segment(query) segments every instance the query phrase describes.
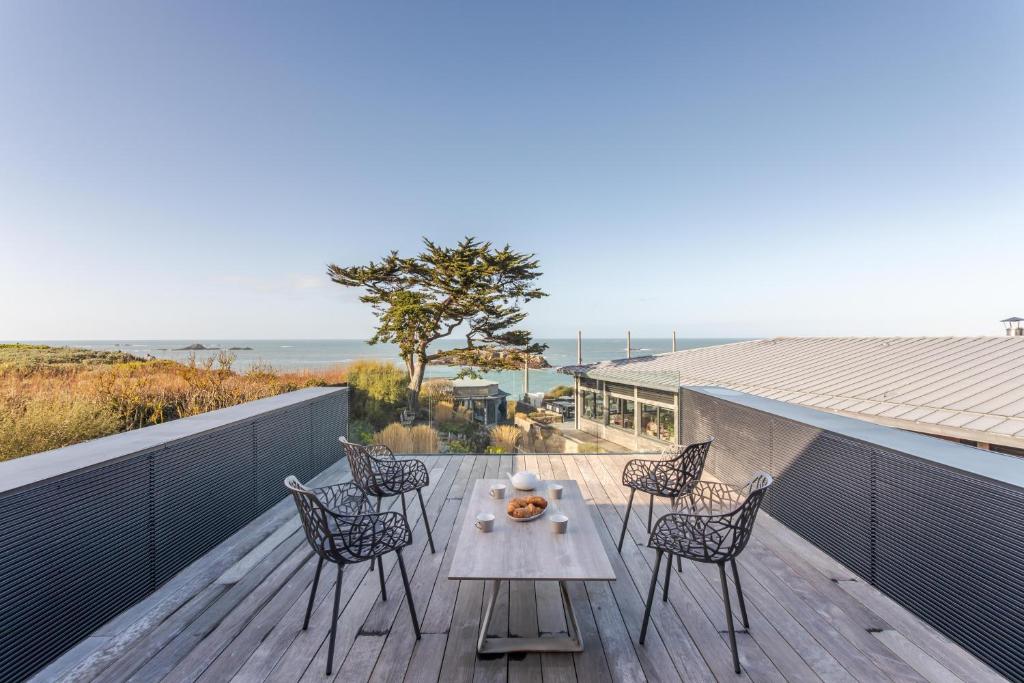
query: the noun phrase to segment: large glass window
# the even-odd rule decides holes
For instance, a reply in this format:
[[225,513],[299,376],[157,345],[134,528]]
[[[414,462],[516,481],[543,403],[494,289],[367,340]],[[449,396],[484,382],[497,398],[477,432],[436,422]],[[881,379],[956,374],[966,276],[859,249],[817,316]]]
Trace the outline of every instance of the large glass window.
[[649,404],[641,404],[641,435],[651,438],[666,441],[673,441],[675,434],[675,421],[674,410]]
[[631,431],[634,429],[635,413],[635,406],[634,401],[609,395],[608,413],[610,425]]
[[594,421],[603,422],[604,416],[604,406],[602,393],[590,390],[580,390],[580,398],[583,417]]

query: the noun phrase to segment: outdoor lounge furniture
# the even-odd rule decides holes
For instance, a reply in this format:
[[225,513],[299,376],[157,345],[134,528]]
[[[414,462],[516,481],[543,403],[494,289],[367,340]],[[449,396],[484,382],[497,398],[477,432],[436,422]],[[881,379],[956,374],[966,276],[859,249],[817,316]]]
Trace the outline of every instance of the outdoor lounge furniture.
[[[486,603],[477,639],[477,653],[482,654],[537,652],[582,652],[584,645],[567,585],[568,581],[614,581],[616,577],[586,502],[575,480],[544,481],[544,485],[558,484],[563,487],[561,499],[548,498],[548,514],[561,513],[569,518],[567,532],[558,534],[552,532],[550,517],[542,516],[532,521],[520,522],[510,520],[506,513],[511,497],[527,494],[548,495],[544,487],[525,492],[511,490],[507,498],[495,499],[488,494],[492,485],[509,483],[507,479],[480,479],[475,482],[471,494],[464,502],[466,512],[455,540],[455,549],[448,575],[449,580],[486,580]],[[567,624],[567,635],[549,634],[541,636],[511,635],[507,638],[488,636],[502,581],[557,581]],[[493,531],[485,534],[476,527],[476,514],[489,511],[495,517]]]
[[343,570],[343,566],[376,559],[382,599],[387,600],[383,565],[379,558],[390,552],[395,552],[402,578],[416,639],[420,640],[420,630],[409,582],[401,550],[412,542],[411,533],[406,517],[395,512],[373,512],[366,496],[356,484],[346,483],[310,489],[290,475],[284,483],[291,493],[298,509],[307,540],[319,558],[311,588],[302,630],[308,628],[324,561],[335,563],[337,567],[326,674],[332,671]]
[[397,460],[389,447],[381,445],[364,446],[352,443],[343,437],[338,438],[346,453],[353,480],[366,495],[377,497],[376,508],[380,512],[382,497],[401,496],[402,509],[403,515],[407,514],[406,493],[415,491],[419,500],[424,525],[427,535],[431,553],[435,552],[431,529],[422,494],[422,488],[429,484],[429,475],[426,467],[421,461],[413,459]]
[[743,626],[749,629],[749,624],[739,576],[735,560],[749,540],[762,499],[773,480],[769,474],[760,471],[745,486],[698,480],[677,502],[677,511],[660,517],[650,537],[648,545],[657,551],[650,584],[639,642],[644,644],[663,553],[669,553],[663,588],[663,600],[667,600],[671,573],[671,555],[699,562],[718,564],[735,671],[741,673],[725,567],[726,561],[731,564]]
[[638,459],[629,460],[623,472],[621,483],[631,489],[618,545],[620,555],[635,494],[637,490],[650,494],[650,504],[647,521],[647,532],[651,531],[655,496],[672,498],[674,503],[677,497],[687,492],[694,482],[699,481],[713,439],[689,445],[680,454],[673,458],[660,460]]

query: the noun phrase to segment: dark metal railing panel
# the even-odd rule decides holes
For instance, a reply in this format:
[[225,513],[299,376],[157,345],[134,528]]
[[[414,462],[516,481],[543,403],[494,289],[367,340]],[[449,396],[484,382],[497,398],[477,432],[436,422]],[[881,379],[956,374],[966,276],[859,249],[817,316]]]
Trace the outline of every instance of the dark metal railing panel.
[[148,497],[148,455],[139,460],[93,469],[74,479],[52,482],[35,489],[0,498],[0,536],[3,540],[0,550],[0,680],[15,681],[24,678],[111,617],[151,592]]
[[888,453],[878,460],[876,586],[1007,675],[1019,679],[1024,677],[1024,534],[1024,490],[985,478],[962,474],[947,467],[929,464],[899,453]]
[[254,437],[255,423],[248,421],[201,434],[169,447],[152,459],[153,475],[152,484],[154,567],[154,586],[161,584],[256,516],[255,494]]
[[[831,555],[867,581],[1007,677],[1024,681],[1024,552],[1024,489],[1017,485],[1024,462],[981,463],[991,471],[1007,472],[1005,481],[944,464],[951,458],[1005,457],[916,435],[906,435],[907,453],[872,441],[872,436],[888,444],[900,442],[891,428],[843,418],[814,419],[810,410],[805,421],[793,418],[800,411],[778,402],[737,395],[736,401],[724,397],[729,392],[683,389],[683,437],[688,443],[715,436],[706,471],[726,481],[745,481],[757,470],[769,471],[776,480],[765,501],[771,515]],[[822,427],[822,423],[845,425],[837,430]]]
[[311,404],[311,422],[319,427],[312,431],[311,441],[312,445],[313,470],[315,474],[321,472],[335,462],[339,456],[339,445],[337,435],[347,434],[347,427],[349,420],[349,406],[347,401],[341,404],[328,398],[314,400]]
[[[216,412],[178,421],[173,430],[160,426],[159,434],[174,433],[175,439],[154,446],[143,429],[56,451],[29,456],[16,466],[21,486],[0,491],[0,682],[24,679],[131,606],[288,494],[282,482],[287,473],[308,479],[342,457],[337,438],[348,433],[348,389],[307,390]],[[47,474],[31,481],[33,461]],[[61,460],[59,469],[44,459],[54,454]],[[133,453],[127,444],[146,443],[148,447]],[[102,450],[117,454],[104,462]],[[80,456],[84,467],[76,470],[73,465]]]
[[256,454],[256,503],[258,513],[267,510],[280,500],[284,479],[290,475],[295,475],[302,481],[307,481],[314,476],[312,449],[311,405],[299,408],[280,411],[255,424]]
[[871,576],[871,451],[859,443],[827,432],[786,420],[773,419],[771,423],[771,456],[769,464],[777,485],[770,494],[769,512],[777,519],[807,538],[860,575]]

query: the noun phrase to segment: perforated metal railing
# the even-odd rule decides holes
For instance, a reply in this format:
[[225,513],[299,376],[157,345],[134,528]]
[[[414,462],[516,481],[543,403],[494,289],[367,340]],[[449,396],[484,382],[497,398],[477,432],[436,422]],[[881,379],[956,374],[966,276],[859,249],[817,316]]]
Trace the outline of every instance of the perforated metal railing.
[[683,434],[688,443],[715,436],[706,471],[725,481],[743,481],[759,469],[772,474],[776,481],[764,503],[770,514],[847,566],[851,570],[1013,681],[1024,678],[1024,460],[735,392],[694,388],[683,390]]
[[[290,473],[306,481],[342,457],[337,438],[348,433],[348,388],[304,390],[154,427],[118,435],[2,464],[0,487],[0,681],[19,681],[51,661],[91,632],[150,593],[196,559],[286,496],[283,480]],[[160,443],[146,437],[173,432],[173,439]],[[131,443],[148,444],[132,452]]]

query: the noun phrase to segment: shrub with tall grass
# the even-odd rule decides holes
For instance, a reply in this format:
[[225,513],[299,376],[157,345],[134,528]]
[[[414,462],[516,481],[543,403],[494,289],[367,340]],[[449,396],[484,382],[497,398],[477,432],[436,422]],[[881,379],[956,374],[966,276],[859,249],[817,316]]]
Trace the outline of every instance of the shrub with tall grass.
[[456,407],[451,402],[438,402],[433,408],[432,415],[433,422],[438,425],[464,425],[472,422],[472,416],[469,410],[461,406]]
[[395,454],[426,454],[438,452],[438,434],[435,429],[427,425],[419,425],[408,427],[396,422],[388,425],[374,435],[373,444],[388,446]]
[[490,444],[501,449],[507,453],[513,453],[517,452],[524,439],[524,435],[521,429],[513,425],[496,425],[490,429]]

